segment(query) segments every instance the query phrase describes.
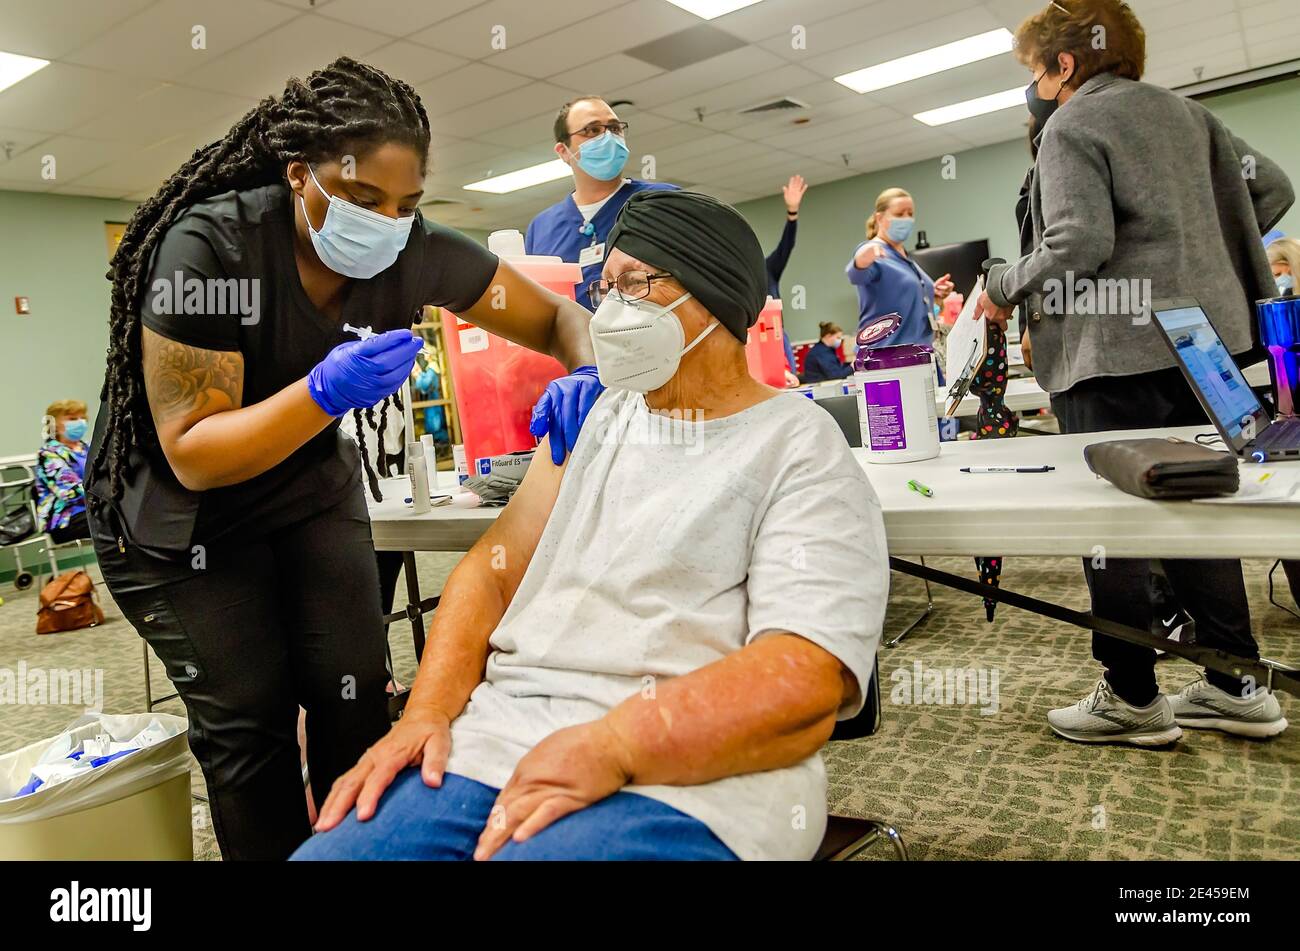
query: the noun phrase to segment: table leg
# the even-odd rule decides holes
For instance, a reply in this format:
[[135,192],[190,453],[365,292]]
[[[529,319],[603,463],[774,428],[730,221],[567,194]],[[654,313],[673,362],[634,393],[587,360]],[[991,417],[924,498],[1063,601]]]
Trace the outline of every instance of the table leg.
[[415,654],[417,665],[421,659],[425,645],[425,636],[415,555],[414,551],[405,551],[403,555],[404,572],[408,596],[407,615],[411,623]]
[[[885,647],[890,648],[896,647],[903,639],[909,633],[916,627],[928,619],[933,611],[934,606],[929,579],[923,579],[926,591],[927,603],[923,611],[892,639],[886,642]],[[920,560],[922,565],[925,564],[923,555]]]

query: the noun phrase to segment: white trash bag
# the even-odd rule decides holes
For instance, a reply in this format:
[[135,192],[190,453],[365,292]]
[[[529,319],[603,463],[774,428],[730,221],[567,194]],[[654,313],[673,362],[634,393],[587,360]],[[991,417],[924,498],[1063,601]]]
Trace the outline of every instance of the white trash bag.
[[[88,713],[73,720],[57,737],[47,738],[13,752],[0,755],[0,825],[34,822],[77,812],[128,797],[189,772],[186,718],[160,713],[117,715]],[[95,767],[68,758],[70,753],[82,749],[82,760],[112,755],[128,749],[134,750]],[[36,777],[44,784],[24,795],[16,795]]]

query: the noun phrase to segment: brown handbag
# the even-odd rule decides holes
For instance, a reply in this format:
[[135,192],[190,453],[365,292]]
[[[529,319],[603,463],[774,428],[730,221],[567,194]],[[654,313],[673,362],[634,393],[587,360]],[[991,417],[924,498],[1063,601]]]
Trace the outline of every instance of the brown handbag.
[[1236,493],[1239,487],[1239,468],[1236,456],[1173,437],[1122,439],[1087,445],[1084,450],[1085,461],[1092,471],[1127,493],[1147,499],[1189,499]]
[[39,595],[40,605],[37,614],[36,634],[44,634],[74,630],[97,625],[104,621],[104,615],[98,604],[93,582],[84,570],[77,569],[61,573],[43,587]]

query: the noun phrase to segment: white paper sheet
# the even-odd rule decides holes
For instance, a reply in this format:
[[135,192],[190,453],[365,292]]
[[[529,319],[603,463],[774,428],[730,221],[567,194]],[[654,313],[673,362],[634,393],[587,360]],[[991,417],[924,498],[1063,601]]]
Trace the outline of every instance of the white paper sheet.
[[1192,501],[1205,504],[1276,505],[1300,505],[1300,472],[1276,470],[1261,472],[1253,466],[1242,466],[1240,489],[1233,495],[1196,499]]
[[948,334],[947,343],[946,377],[949,388],[948,401],[952,400],[955,387],[960,379],[976,366],[983,355],[986,336],[986,318],[973,319],[976,304],[983,290],[981,277],[966,298],[963,308]]

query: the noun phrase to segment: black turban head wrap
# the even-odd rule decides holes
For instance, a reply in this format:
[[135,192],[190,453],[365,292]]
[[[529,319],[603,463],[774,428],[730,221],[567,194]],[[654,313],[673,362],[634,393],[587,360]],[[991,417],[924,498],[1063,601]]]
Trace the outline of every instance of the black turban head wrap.
[[736,209],[705,194],[679,190],[649,190],[636,193],[625,203],[607,240],[609,249],[618,248],[637,259],[668,272],[741,342],[746,342],[748,328],[754,325],[767,299],[768,280],[763,252],[751,227]]

